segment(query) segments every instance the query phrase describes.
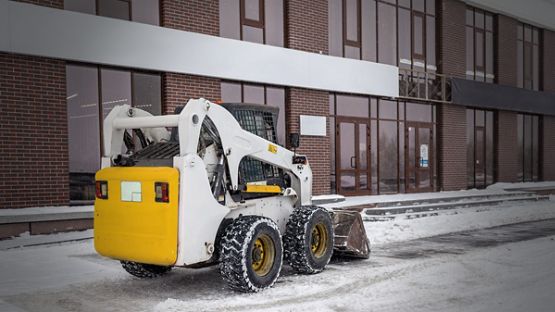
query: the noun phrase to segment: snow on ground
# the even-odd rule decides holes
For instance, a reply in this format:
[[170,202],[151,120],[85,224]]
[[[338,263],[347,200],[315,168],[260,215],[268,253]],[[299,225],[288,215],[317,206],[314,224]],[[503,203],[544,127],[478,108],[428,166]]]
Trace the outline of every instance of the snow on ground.
[[33,246],[37,245],[70,241],[74,241],[92,238],[93,236],[93,229],[88,229],[90,230],[77,231],[44,235],[32,235],[31,236],[29,232],[25,232],[13,238],[4,240],[0,240],[0,250],[5,250],[20,247]]
[[439,199],[462,198],[469,196],[481,196],[496,195],[513,194],[510,192],[505,191],[502,189],[488,189],[482,190],[473,189],[469,190],[422,193],[400,194],[379,195],[361,196],[354,196],[346,197],[344,201],[320,205],[322,206],[332,208],[341,208],[346,207],[372,204],[377,203],[385,203],[402,201],[425,200]]
[[394,219],[389,221],[373,222],[365,222],[365,227],[368,235],[373,245],[413,239],[460,231],[470,230],[491,227],[507,224],[538,220],[550,218],[555,218],[555,201],[550,201],[526,202],[513,202],[505,203],[500,205],[437,211],[437,216],[412,219],[405,219],[406,215],[399,215]]
[[27,292],[52,288],[57,288],[107,278],[125,276],[117,262],[99,257],[94,252],[91,240],[81,242],[73,242],[47,246],[31,247],[0,251],[0,297],[18,294]]
[[552,293],[555,282],[555,268],[552,263],[555,258],[555,243],[552,237],[525,242],[515,243],[494,248],[477,250],[464,255],[438,257],[432,260],[415,260],[383,266],[367,265],[344,266],[332,265],[331,269],[317,276],[306,276],[288,282],[288,286],[281,285],[261,294],[224,296],[218,301],[200,299],[188,300],[170,298],[156,305],[154,310],[158,312],[198,311],[240,311],[244,310],[261,311],[507,311],[550,311],[555,301]]
[[492,190],[498,189],[509,190],[532,189],[555,189],[555,181],[544,181],[542,182],[523,182],[513,183],[499,182],[494,184],[487,187],[487,189]]
[[95,208],[91,205],[87,205],[83,206],[57,206],[35,207],[30,208],[10,209],[0,209],[0,217],[9,216],[34,215],[52,214],[56,214],[72,212],[92,212]]
[[507,203],[496,206],[465,208],[440,212],[437,216],[414,219],[397,218],[390,221],[364,223],[375,250],[369,260],[331,263],[321,275],[295,275],[288,266],[284,267],[280,278],[273,288],[257,294],[241,294],[229,290],[221,279],[217,267],[198,269],[177,269],[161,279],[140,280],[125,273],[116,261],[101,257],[94,252],[93,240],[5,250],[0,251],[0,311],[147,311],[166,312],[189,311],[352,311],[461,311],[552,311],[555,301],[553,290],[555,283],[555,246],[554,237],[503,245],[498,247],[476,249],[460,255],[435,255],[431,257],[408,259],[391,258],[383,255],[390,247],[389,243],[446,233],[542,219],[555,218],[555,201],[542,201],[530,203]]

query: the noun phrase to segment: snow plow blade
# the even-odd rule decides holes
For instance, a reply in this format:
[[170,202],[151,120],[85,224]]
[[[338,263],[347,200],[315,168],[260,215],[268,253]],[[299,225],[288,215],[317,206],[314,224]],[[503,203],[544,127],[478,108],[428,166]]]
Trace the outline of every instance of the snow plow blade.
[[334,249],[334,254],[340,256],[368,259],[370,255],[370,243],[366,233],[360,213],[355,211],[342,211],[335,210],[333,213],[333,223],[335,236]]

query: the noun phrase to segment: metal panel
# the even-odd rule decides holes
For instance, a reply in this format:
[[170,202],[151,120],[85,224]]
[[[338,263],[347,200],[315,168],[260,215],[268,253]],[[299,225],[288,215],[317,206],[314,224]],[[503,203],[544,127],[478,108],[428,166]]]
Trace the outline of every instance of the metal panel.
[[534,91],[513,87],[473,81],[464,79],[452,78],[452,100],[453,104],[480,108],[506,110],[521,112],[538,114],[555,115],[555,93]]
[[2,46],[3,51],[85,62],[151,70],[191,74],[235,80],[342,92],[394,97],[398,96],[398,68],[393,66],[316,54],[295,50],[181,31],[138,23],[7,1],[2,3],[6,8],[10,17],[8,33],[1,33],[0,42],[11,36],[12,41],[8,47]]

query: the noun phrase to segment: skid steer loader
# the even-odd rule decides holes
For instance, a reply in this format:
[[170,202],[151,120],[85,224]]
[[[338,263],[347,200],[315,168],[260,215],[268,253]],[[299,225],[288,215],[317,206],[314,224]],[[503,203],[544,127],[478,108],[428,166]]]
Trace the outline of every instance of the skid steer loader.
[[123,268],[132,275],[143,278],[152,278],[166,273],[173,267],[200,267],[219,263],[221,275],[231,288],[245,292],[256,292],[272,286],[278,277],[284,260],[298,273],[310,274],[322,271],[328,263],[334,251],[343,255],[365,258],[369,257],[369,245],[359,212],[331,211],[311,204],[312,173],[306,156],[299,155],[276,144],[277,109],[268,106],[241,104],[216,104],[204,99],[192,99],[174,115],[154,116],[143,110],[125,105],[114,107],[104,120],[102,169],[96,173],[96,194],[94,220],[94,244],[98,254],[121,261]]

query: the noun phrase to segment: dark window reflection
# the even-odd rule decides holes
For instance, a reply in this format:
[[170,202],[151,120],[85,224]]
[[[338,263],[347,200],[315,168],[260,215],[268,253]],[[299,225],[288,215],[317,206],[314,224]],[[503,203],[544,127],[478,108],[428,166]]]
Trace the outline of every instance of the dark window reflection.
[[494,183],[494,132],[493,134],[494,113],[490,111],[467,109],[466,114],[466,121],[467,127],[466,131],[467,141],[467,180],[469,188],[482,188]]
[[[158,116],[161,112],[161,76],[156,74],[109,68],[102,68],[92,65],[67,64],[66,69],[66,84],[68,115],[69,156],[70,178],[70,200],[94,200],[94,173],[99,169],[102,146],[100,138],[102,137],[102,120],[114,106],[126,104],[136,106]],[[98,105],[100,96],[103,105]]]
[[146,111],[154,115],[161,115],[161,101],[162,97],[161,92],[161,76],[156,74],[137,73],[133,73],[132,79],[133,85],[133,106]]
[[539,116],[524,114],[517,114],[517,127],[518,149],[519,147],[518,156],[519,163],[518,172],[518,177],[519,181],[527,182],[532,181],[539,181],[541,177],[539,175],[539,169],[541,165],[539,162],[540,145],[539,147],[539,123],[540,118]]
[[96,1],[94,0],[65,0],[64,3],[64,9],[72,11],[91,14],[96,14]]
[[219,0],[219,7],[220,36],[228,38],[278,46],[284,46],[284,9],[283,0]]
[[402,0],[398,1],[390,0],[328,0],[329,55],[358,59],[394,65],[408,69],[431,72],[436,71],[436,31],[435,0]]
[[132,21],[154,25],[160,25],[160,14],[159,1],[155,0],[64,0],[64,9],[84,13]]
[[130,20],[130,3],[125,0],[97,0],[98,6],[98,15],[119,19]]

